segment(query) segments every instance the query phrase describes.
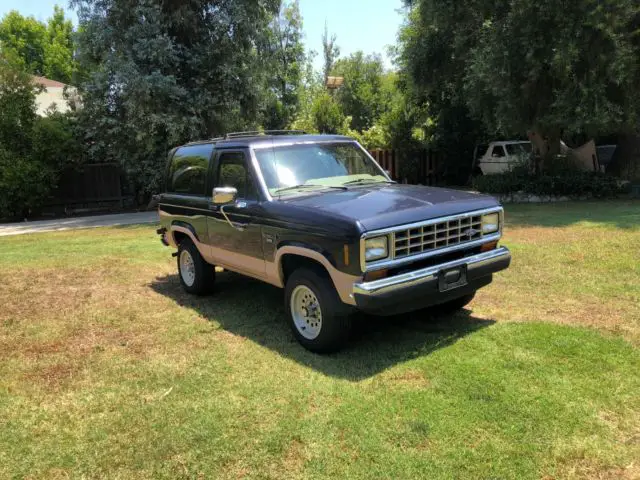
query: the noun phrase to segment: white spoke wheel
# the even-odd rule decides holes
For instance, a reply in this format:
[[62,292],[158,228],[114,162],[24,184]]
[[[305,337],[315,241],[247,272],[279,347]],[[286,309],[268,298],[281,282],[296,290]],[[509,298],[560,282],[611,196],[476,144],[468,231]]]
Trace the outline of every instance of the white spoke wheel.
[[340,349],[348,340],[351,327],[351,316],[352,308],[342,303],[332,281],[327,272],[320,267],[313,266],[309,268],[303,267],[294,270],[288,277],[285,287],[285,304],[291,328],[296,339],[306,348],[311,351],[321,353],[332,352]]
[[179,270],[183,281],[187,286],[191,287],[195,282],[196,274],[194,261],[191,254],[188,250],[182,250],[179,256]]
[[180,244],[178,249],[177,262],[180,282],[185,290],[189,293],[200,295],[208,293],[212,290],[215,280],[215,267],[207,262],[203,259],[194,243],[189,239],[185,239]]
[[290,309],[294,324],[299,333],[305,338],[311,340],[317,338],[321,331],[322,327],[322,312],[319,300],[314,292],[308,287],[304,285],[299,285],[293,290],[290,301]]

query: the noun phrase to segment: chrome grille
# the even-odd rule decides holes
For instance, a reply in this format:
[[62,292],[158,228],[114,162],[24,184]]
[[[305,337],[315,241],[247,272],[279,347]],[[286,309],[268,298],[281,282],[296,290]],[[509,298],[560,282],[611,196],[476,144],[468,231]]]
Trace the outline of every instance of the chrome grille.
[[446,247],[477,240],[482,238],[482,224],[481,215],[475,216],[464,216],[437,223],[432,223],[408,229],[401,229],[393,232],[394,258],[402,258]]

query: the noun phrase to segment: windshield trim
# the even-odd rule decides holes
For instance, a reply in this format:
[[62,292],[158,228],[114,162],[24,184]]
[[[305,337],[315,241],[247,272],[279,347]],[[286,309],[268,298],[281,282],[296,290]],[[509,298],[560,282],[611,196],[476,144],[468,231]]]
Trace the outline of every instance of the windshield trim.
[[[258,182],[264,194],[268,201],[280,200],[280,195],[273,196],[270,192],[264,178],[263,173],[256,155],[255,154],[256,150],[271,148],[275,149],[282,147],[301,145],[328,144],[352,144],[362,152],[373,164],[384,178],[389,182],[396,183],[361,144],[355,140],[351,139],[329,139],[325,140],[299,141],[301,140],[275,144],[267,142],[251,145],[249,149],[249,153],[251,158],[251,162],[258,178]],[[314,193],[327,193],[323,190],[314,190]],[[327,192],[333,189],[326,189]]]

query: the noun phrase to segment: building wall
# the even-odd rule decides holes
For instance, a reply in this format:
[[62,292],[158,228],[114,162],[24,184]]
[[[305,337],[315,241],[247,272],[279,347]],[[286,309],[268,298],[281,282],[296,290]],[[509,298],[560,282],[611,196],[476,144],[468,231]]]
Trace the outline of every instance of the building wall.
[[57,111],[63,113],[69,110],[68,104],[64,97],[64,87],[46,87],[46,89],[36,96],[36,100],[37,114],[44,117],[46,110],[54,103]]

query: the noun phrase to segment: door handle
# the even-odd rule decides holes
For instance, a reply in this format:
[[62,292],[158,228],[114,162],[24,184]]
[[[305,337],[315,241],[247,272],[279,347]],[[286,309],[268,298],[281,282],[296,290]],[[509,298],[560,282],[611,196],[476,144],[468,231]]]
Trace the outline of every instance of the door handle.
[[[225,207],[230,205],[224,205],[220,207],[220,212],[229,225],[233,228],[239,231],[244,231],[248,224],[236,223],[232,222],[225,211]],[[247,205],[246,202],[238,202],[235,206],[237,208],[246,208]]]

